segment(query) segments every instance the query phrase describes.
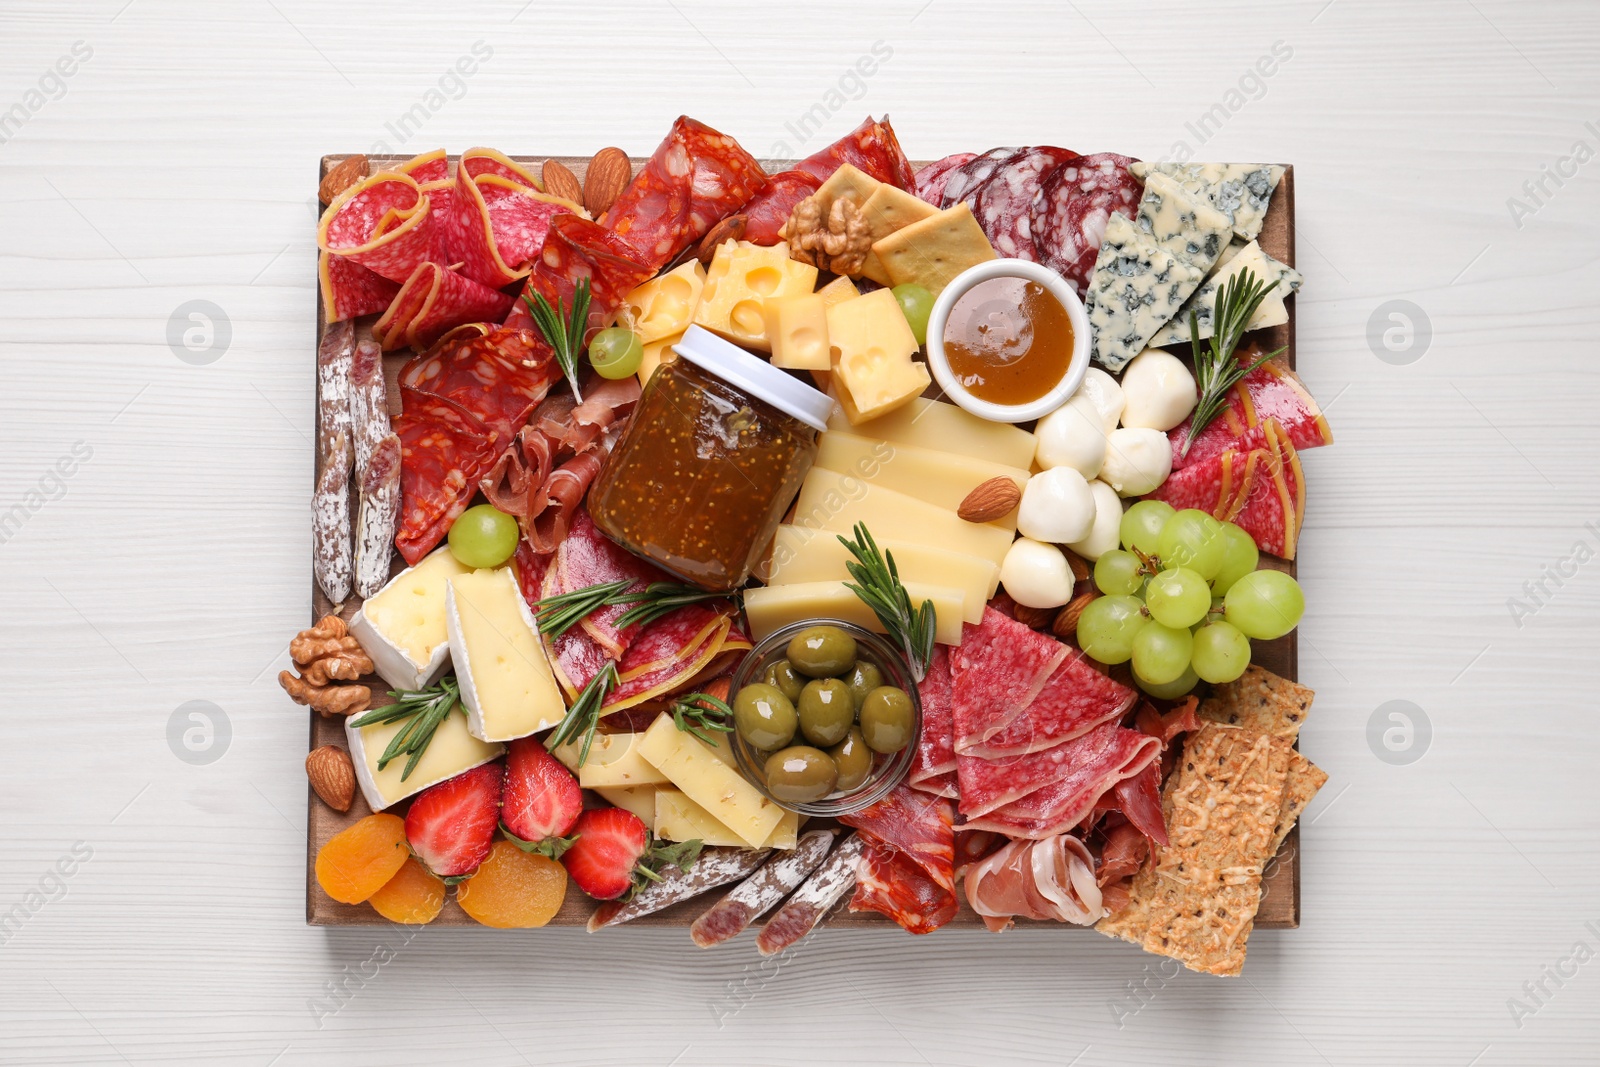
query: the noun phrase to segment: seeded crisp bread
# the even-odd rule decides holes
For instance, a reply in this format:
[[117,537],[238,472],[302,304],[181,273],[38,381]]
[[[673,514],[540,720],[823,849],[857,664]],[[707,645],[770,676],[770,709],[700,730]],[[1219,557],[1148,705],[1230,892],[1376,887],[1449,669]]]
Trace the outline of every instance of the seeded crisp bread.
[[1215,685],[1213,696],[1201,704],[1197,715],[1205,720],[1252,729],[1291,741],[1295,740],[1313,702],[1314,691],[1252,664],[1237,681]]
[[1273,853],[1292,749],[1289,740],[1241,728],[1208,722],[1188,738],[1177,769],[1163,790],[1163,812],[1170,842],[1133,878],[1128,905],[1095,926],[1103,933],[1136,943],[1148,952],[1173,957],[1197,972],[1233,976],[1241,973],[1248,939],[1260,901],[1263,866]]
[[1291,752],[1287,769],[1284,796],[1276,829],[1272,852],[1276,853],[1306,807],[1329,778],[1327,773],[1297,752]]

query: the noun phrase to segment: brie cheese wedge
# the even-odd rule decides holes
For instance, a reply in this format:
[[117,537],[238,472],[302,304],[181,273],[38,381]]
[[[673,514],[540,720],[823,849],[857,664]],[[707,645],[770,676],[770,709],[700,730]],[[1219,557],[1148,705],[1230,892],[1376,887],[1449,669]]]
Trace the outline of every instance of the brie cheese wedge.
[[372,660],[379,676],[398,690],[418,690],[430,686],[445,672],[449,654],[445,609],[446,588],[450,577],[470,570],[458,562],[447,547],[442,547],[392,579],[372,597],[366,600],[348,627]]
[[378,761],[395,735],[408,725],[407,721],[377,724],[355,729],[350,723],[361,716],[350,716],[346,721],[345,730],[351,759],[362,793],[372,811],[379,811],[440,782],[495,759],[503,753],[504,746],[480,741],[468,733],[466,718],[458,704],[440,724],[411,774],[402,779],[409,756],[397,757],[379,771]]
[[533,616],[510,567],[472,571],[451,576],[445,591],[445,617],[450,652],[468,716],[468,729],[473,736],[486,741],[507,741],[558,725],[566,713],[566,705],[550,665]]

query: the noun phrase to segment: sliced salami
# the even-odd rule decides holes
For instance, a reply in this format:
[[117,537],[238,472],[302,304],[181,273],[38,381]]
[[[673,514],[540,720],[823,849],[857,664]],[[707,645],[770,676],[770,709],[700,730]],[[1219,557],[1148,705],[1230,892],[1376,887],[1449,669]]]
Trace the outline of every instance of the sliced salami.
[[1018,717],[998,732],[966,749],[966,754],[994,759],[1023,756],[1056,746],[1063,742],[1082,735],[1104,723],[1119,719],[1135,703],[1135,691],[1097,671],[1080,651],[1069,647],[1068,654],[1045,683],[1043,688]]
[[945,776],[954,771],[956,764],[953,741],[952,694],[948,651],[946,646],[936,644],[926,675],[918,687],[922,713],[922,727],[918,738],[916,754],[907,778],[907,783],[926,792],[955,797],[953,783],[947,784]]
[[1135,159],[1112,153],[1094,153],[1062,164],[1044,177],[1038,198],[1031,204],[1030,227],[1039,261],[1057,271],[1082,293],[1086,292],[1109,218],[1116,212],[1133,219],[1143,192],[1142,183],[1127,170]]
[[317,236],[320,249],[346,258],[393,282],[404,283],[431,254],[435,243],[433,205],[412,176],[386,170],[363,180],[337,196],[321,216]]
[[1000,256],[1038,261],[1031,232],[1031,212],[1033,204],[1040,194],[1043,177],[1057,168],[1079,157],[1075,151],[1051,146],[1022,148],[1000,164],[989,178],[970,193],[975,217]]
[[864,847],[862,858],[858,866],[858,884],[848,909],[853,912],[875,911],[887,916],[908,932],[917,935],[931,933],[949,922],[957,913],[958,905],[953,888],[937,883],[910,856],[870,840]]
[[940,208],[948,208],[964,201],[970,204],[977,187],[991,177],[999,166],[1017,152],[1019,148],[1003,146],[991,149],[972,158],[967,162],[951,170],[945,182],[941,197]]
[[323,251],[319,253],[319,281],[326,322],[330,324],[380,312],[389,306],[400,288],[399,284],[382,277],[344,256]]
[[696,946],[703,949],[712,947],[736,936],[762,915],[779,903],[822,863],[833,843],[835,830],[819,830],[803,834],[793,850],[774,856],[756,872],[695,920],[689,932]]
[[350,414],[349,377],[354,348],[354,324],[347,320],[326,327],[318,352],[318,474],[312,502],[313,522],[314,575],[323,592],[337,605],[349,596],[352,577],[352,540],[349,510],[349,489],[353,452]]
[[1004,729],[1031,703],[1070,651],[1064,644],[1025,626],[991,607],[986,609],[979,625],[965,624],[962,642],[951,651],[952,707],[955,752],[963,753]]
[[756,940],[758,951],[764,956],[769,956],[783,951],[802,940],[826,916],[829,911],[857,882],[857,863],[862,853],[863,841],[860,835],[852,835],[837,846],[825,861],[762,928]]
[[408,346],[422,350],[454,327],[467,323],[483,321],[499,321],[511,308],[512,298],[431,261],[419,265],[373,328],[373,335],[387,351]]
[[1242,504],[1240,493],[1246,474],[1246,460],[1250,453],[1266,445],[1266,431],[1261,426],[1246,431],[1237,438],[1229,438],[1230,444],[1226,450],[1187,463],[1180,469],[1174,469],[1166,480],[1148,497],[1167,502],[1177,509],[1195,509],[1204,511],[1222,521],[1232,521],[1235,513],[1234,508]]
[[[439,259],[466,277],[492,289],[497,289],[527,276],[528,266],[514,266],[500,250],[483,191],[466,169],[457,169],[453,199],[448,214],[440,211],[437,224],[444,228],[447,255]],[[499,193],[505,193],[505,185],[522,188],[499,176],[487,175],[484,181]],[[522,195],[527,196],[532,190],[522,190]]]
[[950,155],[925,166],[915,173],[913,191],[919,198],[936,207],[941,206],[941,200],[945,186],[950,174],[957,168],[976,158],[976,153],[963,152]]
[[498,453],[492,433],[476,416],[443,397],[402,387],[402,414],[394,419],[394,429],[401,442],[401,523],[394,542],[408,563],[414,565],[440,542],[457,516],[465,510]]
[[912,169],[887,116],[881,122],[870,117],[849,134],[800,162],[796,168],[808,172],[825,182],[842,164],[851,164],[873,178],[908,191],[912,190],[915,183]]
[[783,228],[795,206],[816,191],[821,186],[821,180],[809,172],[801,170],[789,170],[772,176],[769,185],[740,210],[747,220],[743,239],[760,246],[774,246],[784,241],[779,231]]
[[499,175],[487,174],[473,180],[482,198],[497,252],[507,266],[524,274],[537,259],[555,216],[572,212],[571,204],[516,183]]
[[445,149],[441,148],[414,156],[409,160],[390,169],[395,172],[407,175],[420,184],[446,180],[450,177],[449,163]]
[[955,809],[948,799],[923,794],[901,784],[882,800],[860,811],[840,817],[840,821],[859,830],[871,839],[901,851],[922,867],[935,882],[947,888],[954,887],[954,833],[952,827]]
[[[504,320],[507,326],[535,329],[525,301],[535,294],[541,295],[553,306],[570,307],[578,282],[589,279],[591,299],[586,344],[594,332],[611,324],[630,291],[655,275],[655,268],[640,260],[638,252],[620,236],[601,225],[573,214],[556,215],[526,286],[523,299],[519,299]],[[554,356],[540,336],[535,339],[542,352]]]
[[768,177],[758,161],[732,138],[683,115],[675,121],[669,134],[600,220],[601,225],[615,232],[645,264],[650,275],[670,261],[727,215],[733,214],[765,187]]
[[494,175],[533,190],[542,190],[542,186],[532,173],[506,155],[493,149],[479,147],[469,149],[462,153],[457,169],[466,171],[471,178],[476,179],[483,175]]
[[621,924],[695,897],[714,888],[745,877],[762,865],[768,853],[764,850],[715,847],[704,849],[687,873],[677,866],[670,867],[654,882],[629,901],[609,901],[601,904],[587,922],[587,929],[591,934],[602,928]]
[[541,340],[530,330],[501,327],[486,335],[447,340],[407,362],[399,377],[401,387],[442,396],[473,415],[494,434],[497,449],[507,446],[547,395],[558,371]]
[[372,450],[358,478],[359,488],[354,558],[356,591],[364,598],[374,596],[388,581],[394,540],[401,507],[402,448],[399,437],[392,433],[379,441]]

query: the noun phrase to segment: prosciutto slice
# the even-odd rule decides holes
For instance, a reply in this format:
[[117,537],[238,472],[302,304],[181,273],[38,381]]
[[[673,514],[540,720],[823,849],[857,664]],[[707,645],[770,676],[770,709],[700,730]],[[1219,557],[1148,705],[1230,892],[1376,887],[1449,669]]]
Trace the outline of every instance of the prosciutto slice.
[[853,912],[874,911],[886,915],[911,934],[928,934],[948,923],[959,909],[954,889],[936,882],[911,856],[869,838],[857,867],[857,887],[848,908]]
[[1015,918],[1089,925],[1104,915],[1101,890],[1096,880],[1094,858],[1086,846],[1076,837],[1064,833],[1041,840],[1016,840],[964,871],[964,886],[969,903],[991,931],[999,932],[1011,926]]
[[840,822],[859,830],[870,839],[898,850],[917,863],[939,886],[952,891],[954,887],[954,853],[953,806],[948,799],[927,795],[902,784],[881,801],[858,812],[840,817]]
[[[1069,649],[1066,657],[1049,677],[1041,691],[1021,713],[1000,731],[963,749],[964,755],[990,757],[1020,756],[1052,748],[1063,742],[1082,735],[1105,723],[1120,719],[1136,700],[1136,691],[1113,680],[1093,668],[1081,652]],[[924,711],[926,723],[926,701],[924,697]]]
[[956,796],[955,779],[956,759],[953,744],[952,694],[949,656],[946,646],[936,645],[926,676],[918,687],[922,713],[922,725],[913,762],[907,780],[910,785],[924,791],[952,798]]
[[[1158,760],[1162,745],[1156,738],[1109,723],[1050,751],[1051,763],[1064,771],[1059,778],[1018,798],[994,807],[987,803],[989,796],[1013,792],[1011,781],[1016,769],[999,763],[978,760],[961,784],[962,804],[983,810],[985,814],[965,818],[961,828],[993,830],[1014,838],[1042,839],[1060,834],[1084,821],[1104,794],[1122,780],[1133,777]],[[1019,758],[1023,761],[1037,760],[1042,753]]]
[[964,625],[962,642],[950,654],[954,752],[966,753],[1004,730],[1029,706],[1070,652],[1067,646],[1016,621],[992,608],[986,608],[981,623]]

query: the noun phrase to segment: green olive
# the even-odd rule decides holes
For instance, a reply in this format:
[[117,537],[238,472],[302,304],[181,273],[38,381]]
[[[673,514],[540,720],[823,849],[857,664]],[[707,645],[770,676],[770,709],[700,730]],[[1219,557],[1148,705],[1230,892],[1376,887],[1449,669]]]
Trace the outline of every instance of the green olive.
[[822,799],[834,790],[839,771],[827,753],[809,746],[793,746],[781,750],[768,757],[765,767],[768,788],[773,797],[783,803],[806,803]]
[[778,689],[792,702],[798,700],[805,681],[803,677],[798,674],[787,660],[780,659],[769,665],[763,675],[763,682]]
[[873,753],[868,747],[860,730],[852,727],[843,741],[829,750],[829,754],[838,769],[837,791],[852,791],[860,787],[870,775],[873,768]]
[[793,739],[797,724],[797,713],[789,698],[777,687],[763,683],[752,683],[741,688],[735,698],[734,705],[735,726],[741,738],[758,750],[769,751],[783,747]]
[[911,699],[905,691],[891,686],[881,686],[869,693],[861,708],[860,727],[867,746],[877,753],[896,753],[911,742],[914,716]]
[[858,708],[872,690],[884,684],[883,673],[877,665],[864,660],[858,660],[852,669],[844,678],[854,697]]
[[850,670],[856,659],[856,640],[837,626],[820,625],[807,628],[790,640],[786,651],[787,659],[799,673],[813,678],[836,677]]
[[807,741],[820,747],[830,746],[842,741],[856,719],[855,699],[846,683],[836,678],[826,678],[809,681],[802,690],[798,704],[800,731]]

